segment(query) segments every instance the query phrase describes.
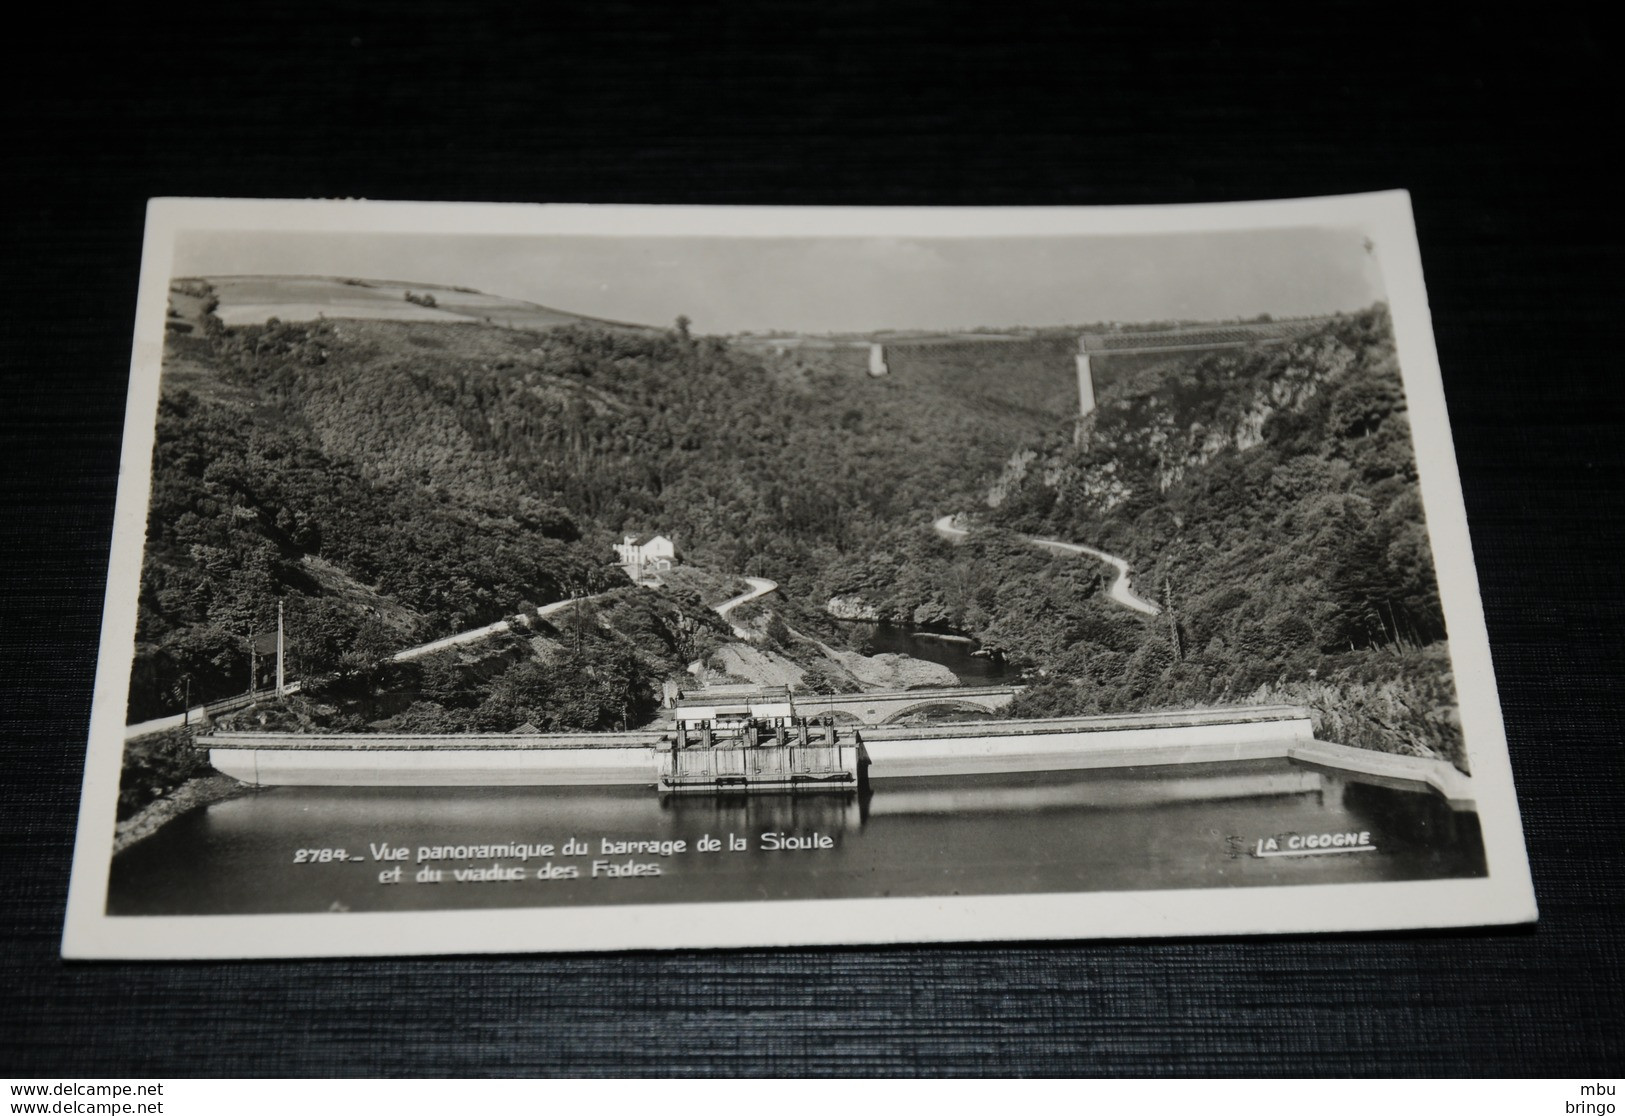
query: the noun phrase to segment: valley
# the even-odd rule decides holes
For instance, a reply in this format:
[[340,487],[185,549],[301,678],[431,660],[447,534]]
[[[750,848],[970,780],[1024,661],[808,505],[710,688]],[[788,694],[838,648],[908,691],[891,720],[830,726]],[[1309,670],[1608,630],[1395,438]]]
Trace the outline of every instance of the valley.
[[[863,637],[839,616],[971,637],[1030,681],[1014,715],[1073,715],[1268,701],[1304,702],[1347,744],[1463,763],[1443,626],[1386,310],[1343,315],[1275,344],[1158,355],[1096,355],[1096,410],[1079,420],[1071,328],[970,338],[895,334],[884,375],[867,374],[865,348],[692,335],[684,321],[668,329],[607,322],[466,290],[372,280],[243,277],[177,281],[172,302],[129,719],[137,723],[266,686],[266,642],[282,606],[289,673],[305,684],[232,713],[226,724],[324,731],[592,730],[649,723],[669,682],[793,680],[811,693],[943,683],[934,667],[862,655]],[[669,580],[634,587],[611,559],[623,534],[656,531],[675,540],[681,559]],[[400,652],[483,627],[491,636],[403,659]],[[714,609],[768,581],[778,592]],[[1124,605],[1125,566],[1144,609]],[[954,515],[959,537],[932,528]]]

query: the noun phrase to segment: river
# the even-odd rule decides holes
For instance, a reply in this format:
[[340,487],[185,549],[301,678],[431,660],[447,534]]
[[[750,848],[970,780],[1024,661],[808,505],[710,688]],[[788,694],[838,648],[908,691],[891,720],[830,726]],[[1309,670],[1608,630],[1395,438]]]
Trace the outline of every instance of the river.
[[[1472,877],[1486,872],[1477,814],[1453,810],[1434,793],[1382,786],[1283,759],[1249,763],[994,776],[882,780],[863,793],[662,798],[650,788],[273,788],[192,811],[113,859],[108,903],[112,915],[202,914],[498,908],[704,901],[1077,892],[1173,888],[1246,887]],[[684,842],[684,846],[628,854],[605,842]],[[1321,834],[1342,835],[1319,849]],[[479,846],[508,846],[501,856]]]
[[1002,656],[976,655],[980,645],[968,637],[946,632],[939,633],[910,625],[862,621],[842,621],[840,625],[851,633],[854,647],[868,655],[887,653],[903,654],[949,667],[964,685],[983,685],[1012,677],[1017,673],[1009,668]]

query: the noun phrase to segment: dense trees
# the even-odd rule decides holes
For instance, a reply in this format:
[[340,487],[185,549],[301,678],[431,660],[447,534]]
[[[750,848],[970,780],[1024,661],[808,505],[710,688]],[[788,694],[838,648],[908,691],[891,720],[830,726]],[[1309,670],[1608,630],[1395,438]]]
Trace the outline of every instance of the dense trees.
[[572,327],[529,333],[455,324],[335,321],[272,323],[171,339],[159,428],[133,717],[175,711],[174,687],[190,677],[201,700],[247,688],[249,636],[266,629],[284,600],[299,669],[331,672],[389,642],[403,646],[615,581],[607,544],[623,530],[659,529],[678,538],[690,559],[725,571],[767,573],[786,585],[786,599],[814,601],[827,568],[912,535],[922,509],[971,501],[984,473],[1055,420],[1028,408],[997,413],[966,403],[962,387],[909,386],[834,375],[790,376],[708,337]]
[[[1460,761],[1446,657],[1438,653],[1446,634],[1418,491],[1404,398],[1386,313],[1379,308],[1343,319],[1290,344],[1194,358],[1103,404],[1079,444],[1051,443],[1014,482],[990,519],[1006,528],[1092,542],[1131,560],[1139,587],[1167,607],[1163,619],[1139,623],[1139,637],[1105,636],[1068,623],[1052,605],[1028,609],[1009,594],[1000,596],[997,639],[1049,666],[1056,681],[1027,697],[1028,708],[1128,708],[1303,692],[1348,741],[1398,750],[1424,749]],[[1105,678],[1088,668],[1102,662],[1122,672]]]
[[524,603],[558,599],[575,586],[590,591],[610,585],[610,570],[579,541],[574,521],[555,506],[532,497],[485,493],[479,501],[451,501],[430,489],[383,476],[325,450],[296,411],[268,406],[241,388],[257,386],[268,353],[303,361],[323,340],[323,326],[299,334],[290,327],[268,327],[258,338],[233,335],[220,349],[220,382],[166,392],[160,404],[130,716],[138,719],[176,710],[188,687],[194,700],[208,700],[248,689],[251,637],[274,630],[278,602],[284,603],[294,664],[301,672],[352,672],[410,643],[488,622]]
[[[372,727],[409,732],[507,732],[525,723],[543,731],[602,730],[635,727],[648,721],[655,711],[662,680],[681,674],[689,661],[708,655],[727,634],[727,626],[695,597],[626,586],[552,615],[551,621],[516,617],[511,634],[407,663],[373,662],[367,670],[331,675],[310,684],[298,698],[280,704],[300,728],[362,730]],[[240,717],[252,721],[261,711],[251,710]]]
[[[320,721],[324,701],[358,722],[440,731],[610,727],[641,717],[659,684],[722,635],[699,601],[630,590],[571,620],[491,659],[378,672],[389,650],[617,582],[607,545],[623,531],[659,530],[676,538],[688,560],[724,573],[770,575],[785,589],[775,606],[798,627],[838,639],[820,606],[833,595],[859,599],[890,619],[947,626],[975,634],[1035,670],[1026,711],[1116,710],[1303,693],[1367,729],[1388,716],[1394,732],[1346,728],[1362,740],[1413,739],[1444,755],[1451,749],[1445,633],[1417,489],[1408,421],[1386,313],[1378,307],[1286,344],[1145,363],[1103,378],[1099,406],[1076,441],[1057,383],[1003,392],[1000,369],[976,346],[899,355],[888,378],[783,364],[692,334],[568,326],[535,333],[457,324],[347,321],[237,328],[169,338],[131,716],[174,712],[186,685],[198,701],[246,688],[249,637],[268,630],[282,601],[298,673],[331,677],[302,716]],[[1085,541],[1129,558],[1139,590],[1167,607],[1151,620],[1105,600],[1106,567],[1033,549],[1022,533]],[[933,517],[980,508],[991,488],[997,503],[968,544],[955,548],[930,535]],[[1033,361],[1067,356],[1047,339],[1028,346]]]

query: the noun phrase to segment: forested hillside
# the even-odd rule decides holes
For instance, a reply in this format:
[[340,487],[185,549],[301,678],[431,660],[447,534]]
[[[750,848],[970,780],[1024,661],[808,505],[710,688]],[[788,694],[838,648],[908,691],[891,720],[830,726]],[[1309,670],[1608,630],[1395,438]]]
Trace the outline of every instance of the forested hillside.
[[460,323],[335,320],[223,328],[193,283],[203,316],[191,333],[172,332],[166,355],[132,718],[176,711],[188,690],[194,702],[241,691],[247,686],[251,636],[271,631],[281,601],[292,638],[290,661],[300,675],[357,670],[384,653],[579,592],[596,592],[622,580],[609,546],[624,531],[659,531],[677,538],[688,560],[724,572],[768,573],[782,584],[789,610],[815,620],[822,574],[848,557],[918,532],[925,512],[964,504],[1012,451],[1055,426],[1056,418],[992,390],[970,399],[949,379],[912,378],[908,384],[833,374],[786,376],[759,357],[677,329],[645,334],[580,326],[534,332]]
[[[487,622],[517,609],[611,584],[599,555],[580,542],[577,524],[554,504],[494,489],[456,499],[365,469],[353,459],[328,453],[308,425],[245,387],[202,339],[171,338],[171,350],[184,369],[161,397],[130,714],[134,720],[178,709],[177,698],[207,700],[247,689],[252,637],[274,632],[279,601],[295,640],[290,664],[303,675],[352,669],[415,642]],[[261,361],[278,345],[284,358],[318,363],[321,350],[287,327],[259,336]]]
[[[328,727],[502,728],[508,722],[589,729],[637,719],[695,646],[727,638],[691,594],[629,590],[568,639],[549,625],[493,656],[405,670],[376,668],[391,651],[566,596],[624,584],[609,547],[624,530],[672,535],[690,563],[717,573],[768,575],[783,587],[769,607],[799,628],[840,642],[824,607],[833,597],[866,614],[963,630],[1004,651],[1036,681],[1019,712],[1085,712],[1273,699],[1312,703],[1330,740],[1461,760],[1441,617],[1388,316],[1377,307],[1285,344],[1182,357],[1101,380],[1099,408],[1076,433],[1055,402],[1073,371],[1065,344],[1035,341],[1020,359],[1056,363],[1037,384],[997,365],[998,346],[919,347],[882,378],[780,360],[676,329],[639,333],[578,325],[531,332],[471,323],[339,320],[224,328],[215,318],[172,338],[166,360],[132,718],[177,711],[185,685],[195,702],[245,689],[251,636],[271,631],[279,601],[287,618],[296,673],[330,678],[315,694],[344,700]],[[1165,606],[1159,617],[1136,615],[1104,598],[1105,565],[1036,551],[1023,535],[1085,542],[1129,559],[1139,591]],[[959,548],[930,533],[935,516],[981,509],[979,529]]]
[[1303,701],[1318,708],[1328,739],[1462,761],[1440,602],[1419,495],[1408,419],[1387,311],[1379,306],[1287,344],[1207,354],[1108,395],[1074,441],[1057,439],[1014,456],[990,493],[987,522],[1003,530],[1086,542],[1129,559],[1140,591],[1162,603],[1164,614],[1151,620],[1106,614],[1107,604],[1071,613],[1040,594],[1024,601],[999,590],[985,609],[991,636],[1046,663],[1052,681],[1025,699],[1029,710],[1111,709],[1256,698]]

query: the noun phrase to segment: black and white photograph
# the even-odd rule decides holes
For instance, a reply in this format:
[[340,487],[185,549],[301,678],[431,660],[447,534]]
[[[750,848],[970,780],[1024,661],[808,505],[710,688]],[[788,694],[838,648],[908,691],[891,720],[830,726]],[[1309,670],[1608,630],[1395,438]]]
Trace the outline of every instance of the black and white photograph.
[[159,200],[149,210],[114,544],[64,951],[70,957],[286,956],[1293,932],[1519,923],[1536,917],[1407,197],[1393,193],[1291,202],[1088,210],[805,210]]

